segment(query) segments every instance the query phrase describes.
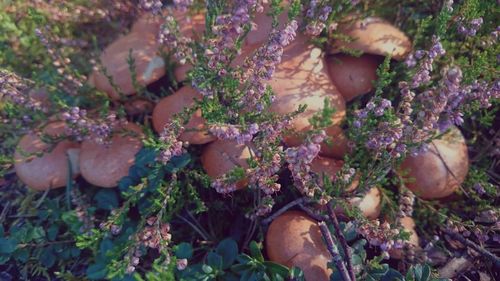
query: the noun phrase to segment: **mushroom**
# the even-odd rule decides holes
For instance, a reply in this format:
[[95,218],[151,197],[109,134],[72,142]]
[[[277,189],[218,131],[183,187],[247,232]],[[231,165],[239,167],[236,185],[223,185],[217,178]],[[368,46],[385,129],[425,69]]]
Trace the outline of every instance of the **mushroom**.
[[371,187],[368,191],[363,197],[354,197],[349,200],[350,204],[359,208],[361,212],[366,218],[371,219],[375,219],[379,217],[381,210],[381,191],[376,187]]
[[[336,179],[336,173],[341,170],[344,163],[343,161],[326,157],[317,156],[311,163],[311,171],[318,174],[322,177],[323,175],[327,176],[333,183]],[[359,183],[356,177],[351,184],[346,190],[346,192],[350,192],[354,191],[357,187]],[[320,178],[321,183],[323,178]]]
[[[164,98],[155,106],[152,117],[153,125],[156,132],[161,133],[164,129],[165,125],[172,121],[174,115],[182,113],[185,109],[193,106],[196,99],[200,99],[203,97],[196,90],[189,86],[185,86],[173,94]],[[188,123],[184,125],[185,131],[180,135],[179,140],[188,142],[192,144],[204,144],[215,140],[216,137],[208,133],[204,118],[203,119],[201,109],[197,109],[192,115]]]
[[[21,181],[29,187],[36,190],[45,190],[67,186],[70,165],[75,162],[75,157],[78,157],[79,144],[68,140],[58,141],[52,148],[52,144],[44,142],[40,136],[34,133],[30,133],[22,137],[16,148],[14,155],[14,167],[17,175]],[[50,123],[43,128],[42,132],[46,135],[55,138],[63,137],[66,127],[64,122],[59,121]],[[80,174],[77,166],[71,166],[73,178]]]
[[[374,17],[370,17],[365,19],[351,21],[339,26],[339,32],[352,38],[354,40],[349,42],[338,40],[329,43],[327,52],[332,55],[327,58],[328,67],[330,76],[333,82],[347,102],[352,100],[356,97],[367,93],[373,90],[373,86],[372,82],[377,79],[376,71],[379,65],[383,60],[382,56],[390,55],[397,60],[402,60],[411,50],[411,43],[407,36],[401,31],[386,21],[382,19]],[[359,57],[355,57],[339,53],[345,49],[361,51],[365,54]]]
[[334,85],[330,81],[325,64],[323,59],[321,50],[310,44],[305,36],[298,34],[296,39],[288,46],[285,48],[282,62],[277,66],[273,78],[268,82],[277,96],[269,109],[277,114],[288,114],[298,109],[300,105],[307,105],[306,110],[294,118],[291,123],[291,127],[297,134],[285,136],[284,140],[287,145],[292,146],[300,145],[303,141],[302,135],[313,128],[309,119],[323,109],[325,99],[329,102],[331,107],[335,108],[335,112],[331,118],[333,124],[325,130],[329,136],[333,138],[333,142],[335,145],[329,148],[326,143],[322,144],[322,154],[329,157],[341,158],[347,149],[347,144],[338,142],[337,136],[342,132],[339,126],[345,116],[345,101]]
[[[132,80],[132,74],[130,73],[128,61],[131,48],[132,50],[132,57],[135,61],[135,70],[137,74],[137,81],[140,85],[145,86],[155,82],[165,74],[165,60],[158,54],[162,47],[157,39],[161,26],[164,22],[164,15],[159,15],[143,14],[132,27],[131,32],[115,41],[104,50],[100,57],[102,64],[106,70],[107,74],[112,77],[114,83],[124,95],[128,96],[134,94],[135,90]],[[200,14],[189,17],[184,12],[174,11],[173,16],[177,20],[179,28],[179,32],[185,36],[192,38],[197,34],[202,33],[204,29],[205,23],[204,15]],[[109,82],[108,77],[101,71],[94,71],[89,78],[88,82],[93,85],[98,89],[107,93],[111,98],[116,100],[120,98],[119,94]],[[178,82],[185,80],[187,71],[192,67],[187,65],[181,65],[175,69],[174,74]]]
[[452,127],[450,131],[446,133],[439,139],[433,140],[429,145],[428,151],[421,153],[414,157],[410,156],[404,160],[399,170],[399,174],[404,178],[406,186],[418,196],[424,199],[434,199],[443,198],[448,196],[458,189],[465,179],[469,168],[469,161],[467,147],[465,140],[458,128]]
[[133,100],[126,103],[124,105],[125,112],[129,115],[134,116],[139,115],[145,113],[150,113],[153,109],[153,105],[150,101],[142,99],[136,99],[138,100]]
[[94,185],[107,188],[117,186],[118,182],[129,173],[129,168],[135,163],[135,155],[139,152],[142,147],[142,131],[140,127],[132,123],[128,123],[121,128],[115,130],[114,134],[111,139],[111,143],[107,144],[96,143],[93,139],[86,140],[82,143],[80,157],[80,167],[81,173],[85,180]]
[[296,266],[302,269],[306,280],[311,281],[316,281],[329,280],[332,270],[327,267],[328,262],[332,259],[328,251],[325,244],[319,227],[317,223],[302,212],[296,211],[287,211],[273,220],[266,234],[266,251],[268,256],[271,261],[290,267]]
[[411,50],[412,45],[408,37],[400,30],[388,22],[378,17],[367,17],[369,18],[355,20],[338,26],[339,33],[343,34],[352,38],[353,40],[349,42],[338,40],[331,42],[328,48],[328,54],[336,54],[341,52],[345,49],[361,51],[368,54],[383,56],[390,55],[393,59],[402,60]]
[[[134,94],[136,91],[132,79],[132,75],[128,62],[130,54],[134,61],[135,71],[138,84],[145,86],[161,78],[165,73],[165,63],[162,57],[158,55],[160,46],[155,34],[149,33],[140,33],[132,32],[116,40],[103,51],[100,56],[100,60],[107,73],[107,76],[101,71],[94,71],[89,81],[98,89],[107,93],[111,99],[117,100],[120,99],[120,92],[127,96]],[[112,77],[112,81],[119,91],[116,90],[110,82],[108,76]]]
[[[407,241],[409,247],[418,248],[419,246],[420,241],[419,237],[416,232],[416,225],[414,220],[410,217],[404,217],[399,219],[399,223],[404,230],[408,232],[410,232],[410,236],[409,241]],[[403,249],[398,249],[394,248],[390,250],[389,251],[390,257],[396,259],[402,259],[404,255],[404,253]]]
[[[272,23],[273,19],[271,16],[267,15],[271,8],[269,4],[265,2],[262,12],[257,12],[253,20],[253,24],[252,29],[245,38],[245,43],[249,45],[259,45],[267,41],[271,32],[273,29]],[[288,4],[282,13],[278,15],[278,23],[277,29],[282,30],[285,26],[288,20]],[[289,2],[288,0],[283,2]]]
[[[208,145],[203,151],[201,158],[202,165],[207,175],[214,179],[221,177],[237,167],[241,167],[245,169],[249,167],[247,162],[252,156],[251,148],[245,144],[239,144],[235,141],[217,140]],[[244,179],[236,183],[236,187],[239,189],[245,188],[248,180]]]
[[359,96],[367,93],[373,90],[373,81],[377,80],[376,70],[383,59],[379,56],[371,55],[363,55],[358,57],[342,54],[337,55],[329,56],[327,59],[328,70],[332,81],[338,89],[346,101],[348,102]]
[[[353,197],[348,200],[350,204],[359,208],[364,216],[370,219],[375,219],[380,215],[381,209],[381,194],[379,189],[375,187],[369,189],[367,193],[362,197],[359,196]],[[336,173],[341,170],[344,161],[325,157],[317,156],[311,163],[311,171],[320,175],[327,175],[333,183],[336,179]],[[346,190],[347,193],[352,192],[359,186],[359,180],[357,176],[355,176],[354,180]],[[342,209],[338,208],[335,212],[342,213]]]

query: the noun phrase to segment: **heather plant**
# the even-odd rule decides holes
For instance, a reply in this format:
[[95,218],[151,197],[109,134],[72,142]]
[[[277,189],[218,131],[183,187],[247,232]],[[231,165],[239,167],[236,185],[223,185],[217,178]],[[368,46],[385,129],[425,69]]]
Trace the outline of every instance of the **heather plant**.
[[[498,9],[496,1],[297,1],[216,1],[139,1],[124,4],[111,1],[32,3],[14,2],[0,12],[0,200],[0,278],[7,280],[306,280],[303,268],[270,260],[266,235],[271,223],[288,210],[301,210],[317,224],[322,247],[327,249],[329,280],[439,280],[450,267],[458,271],[457,280],[497,279],[500,260],[495,254],[500,242],[498,219],[498,162],[499,150]],[[345,119],[340,126],[347,137],[347,151],[334,177],[312,171],[322,146],[341,141],[327,134],[336,110],[325,98],[323,107],[308,120],[312,129],[300,134],[302,144],[289,147],[283,140],[293,132],[289,124],[308,109],[306,104],[287,114],[278,114],[269,109],[279,96],[270,85],[277,68],[286,58],[286,49],[305,33],[318,48],[327,49],[331,42],[355,42],[338,26],[373,16],[383,17],[405,32],[412,40],[412,51],[400,62],[387,55],[378,68],[372,91],[347,103]],[[142,146],[117,188],[101,188],[73,175],[79,171],[69,168],[65,187],[38,192],[28,189],[16,175],[16,146],[23,135],[32,132],[53,146],[33,158],[49,154],[59,141],[90,142],[109,147],[128,123],[140,124],[143,131]],[[470,170],[454,194],[442,200],[427,200],[411,190],[402,162],[427,153],[456,126],[463,132],[470,157]],[[155,35],[168,77],[155,83],[163,85],[141,85],[138,61],[131,50],[123,65],[129,70],[136,96],[123,96],[114,78],[97,54],[118,35],[127,33],[135,17],[147,14],[163,19]],[[250,152],[246,162],[215,178],[209,177],[201,160],[204,148],[183,139],[182,134],[199,129],[188,128],[191,119],[200,109],[207,133],[220,140],[246,146]],[[159,133],[152,132],[150,112],[135,116],[126,113],[126,103],[141,99],[154,103],[183,87],[192,87],[202,96],[173,116]],[[380,194],[381,215],[369,220],[351,200],[366,196],[375,186]],[[245,40],[260,24],[256,19],[264,13],[271,25],[264,42],[247,53]],[[178,12],[187,17],[201,13],[205,18],[205,31],[191,37],[181,32],[182,24]],[[112,99],[92,82],[94,71],[100,71],[119,94],[119,99]],[[45,125],[57,120],[65,123],[64,133],[55,139],[42,132]],[[190,67],[185,81],[173,82],[176,66]],[[362,51],[341,47],[342,52],[359,57]],[[417,222],[413,230],[402,224],[408,217]],[[420,246],[411,242],[415,231],[420,236]],[[467,260],[456,269],[457,256]]]

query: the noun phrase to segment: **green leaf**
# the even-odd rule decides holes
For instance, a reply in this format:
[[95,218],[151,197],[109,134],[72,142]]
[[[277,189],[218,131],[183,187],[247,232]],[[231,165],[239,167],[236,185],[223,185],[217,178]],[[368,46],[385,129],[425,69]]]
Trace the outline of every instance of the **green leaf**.
[[42,228],[44,227],[35,227],[30,229],[29,236],[32,239],[29,239],[37,242],[44,239],[45,237],[45,230]]
[[93,264],[88,267],[86,271],[86,274],[89,279],[93,280],[102,279],[106,276],[107,270],[105,264],[101,263],[96,263],[98,264]]
[[47,239],[51,241],[54,241],[56,238],[59,230],[59,226],[56,224],[52,224],[47,230]]
[[40,257],[41,262],[44,266],[48,268],[52,267],[55,263],[56,259],[56,256],[54,255],[52,247],[47,247],[43,249],[41,254]]
[[185,242],[178,244],[175,248],[175,256],[178,258],[182,259],[184,258],[189,259],[192,257],[193,251],[191,244]]
[[287,277],[289,272],[289,269],[286,267],[280,264],[272,262],[267,261],[263,263],[266,267],[268,272],[272,275],[277,275],[283,277]]
[[385,275],[379,280],[383,281],[404,281],[405,279],[403,275],[395,269],[389,268],[389,269]]
[[178,156],[170,158],[172,159],[165,165],[165,170],[170,173],[175,173],[186,166],[191,160],[190,154],[186,153],[185,154]]
[[261,262],[264,262],[264,258],[262,254],[258,243],[254,241],[251,241],[249,246],[250,250],[251,256]]
[[112,240],[108,238],[102,240],[99,246],[100,253],[98,254],[102,257],[107,257],[107,252],[111,250],[112,249],[114,245]]
[[95,194],[94,199],[96,202],[98,208],[106,210],[111,210],[118,207],[118,198],[116,192],[112,189],[101,189]]
[[431,272],[431,267],[430,269],[429,265],[425,265],[422,267],[421,280],[424,281],[430,280]]
[[222,257],[223,267],[221,268],[225,269],[229,268],[234,262],[238,254],[238,247],[236,243],[233,239],[228,238],[221,241],[218,245],[215,251],[218,254]]
[[10,257],[10,255],[2,254],[0,254],[0,265],[2,265],[9,261]]
[[9,254],[15,251],[17,246],[17,241],[13,239],[0,237],[0,254]]
[[[303,272],[300,268],[294,266],[294,267],[291,268],[289,273],[290,279],[298,281],[305,281],[304,273]],[[336,272],[335,270],[334,274]]]
[[210,252],[207,256],[207,264],[211,267],[220,270],[222,270],[223,262],[223,257],[219,255],[214,252]]

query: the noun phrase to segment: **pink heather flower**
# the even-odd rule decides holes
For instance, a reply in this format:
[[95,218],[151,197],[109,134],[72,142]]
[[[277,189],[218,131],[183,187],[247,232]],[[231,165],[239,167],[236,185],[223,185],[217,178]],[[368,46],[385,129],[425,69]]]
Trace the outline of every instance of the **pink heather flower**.
[[182,132],[184,128],[180,127],[179,129],[174,123],[169,123],[171,124],[166,125],[163,131],[159,136],[159,140],[161,143],[161,147],[162,147],[158,156],[158,161],[164,164],[168,163],[172,157],[182,155],[185,151],[183,147],[183,142],[177,139]]
[[475,36],[483,23],[483,19],[480,17],[481,18],[476,18],[467,23],[464,22],[462,18],[459,18],[458,23],[458,32],[465,36],[471,36],[469,37]]
[[254,135],[258,132],[259,128],[258,124],[252,122],[244,132],[241,132],[238,126],[229,124],[225,125],[214,125],[209,128],[209,132],[215,136],[220,139],[227,140],[236,140],[238,144],[242,144],[251,141]]
[[323,3],[317,3],[320,1],[310,1],[306,13],[306,17],[311,20],[306,27],[306,34],[313,36],[318,36],[323,31],[326,26],[327,21],[332,11],[332,7],[327,5],[325,7]]
[[153,13],[154,14],[158,14],[161,12],[163,5],[162,1],[160,0],[139,0],[139,6],[142,10]]
[[87,139],[91,139],[97,143],[108,143],[114,129],[126,124],[127,120],[119,120],[114,112],[110,112],[104,119],[93,117],[89,117],[86,110],[78,107],[73,107],[68,110],[61,113],[60,116],[63,121],[67,124],[66,133],[67,135],[72,137],[79,141]]
[[312,136],[300,146],[286,149],[285,154],[285,159],[288,164],[288,169],[291,171],[295,186],[301,193],[307,195],[305,196],[313,197],[315,192],[319,187],[312,179],[311,175],[309,174],[310,170],[310,165],[312,161],[318,154],[320,150],[320,145],[326,137],[325,131],[321,131]]
[[271,79],[275,71],[277,65],[281,62],[281,58],[283,53],[283,48],[289,44],[295,39],[298,26],[297,22],[293,20],[281,31],[274,30],[271,34],[269,41],[258,49],[254,55],[246,60],[243,67],[246,70],[241,79],[241,81],[245,83],[245,90],[246,94],[241,102],[243,104],[248,107],[252,107],[259,111],[263,111],[262,97],[264,96],[267,86],[267,81]]
[[0,97],[3,97],[11,102],[16,105],[24,108],[30,110],[36,110],[48,113],[49,109],[43,105],[40,101],[36,100],[29,95],[29,91],[31,90],[30,84],[27,80],[23,79],[15,74],[3,69],[0,69]]
[[184,258],[182,259],[178,259],[176,263],[176,266],[179,271],[182,271],[186,268],[188,264],[188,260]]
[[191,5],[192,6],[194,1],[192,0],[173,0],[174,6],[175,8],[181,10],[179,11],[184,11],[188,9]]
[[167,47],[168,50],[172,51],[175,59],[177,61],[181,64],[185,64],[187,61],[192,59],[192,54],[193,52],[190,46],[192,42],[191,38],[187,37],[180,33],[177,23],[174,18],[174,17],[169,15],[165,18],[165,22],[161,27],[159,32],[158,39],[160,43]]

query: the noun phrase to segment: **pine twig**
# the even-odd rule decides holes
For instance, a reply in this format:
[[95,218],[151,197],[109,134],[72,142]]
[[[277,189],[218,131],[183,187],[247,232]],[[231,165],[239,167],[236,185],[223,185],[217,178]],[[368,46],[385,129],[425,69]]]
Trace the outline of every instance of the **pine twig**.
[[495,255],[489,251],[470,240],[465,238],[461,235],[458,233],[443,228],[442,231],[446,234],[457,240],[468,247],[478,252],[487,258],[492,261],[495,267],[500,268],[500,258]]
[[332,237],[327,225],[323,222],[318,223],[319,226],[322,234],[326,243],[328,251],[332,255],[332,259],[338,269],[341,276],[344,281],[352,281],[351,279],[341,256],[338,252],[338,250],[336,246],[333,241]]
[[340,228],[340,226],[336,215],[334,211],[332,206],[332,202],[328,202],[327,207],[327,209],[330,221],[333,225],[335,230],[336,239],[337,238],[341,245],[345,255],[346,264],[349,275],[352,280],[352,281],[356,281],[356,279],[352,263],[352,255],[344,235],[343,234]]

